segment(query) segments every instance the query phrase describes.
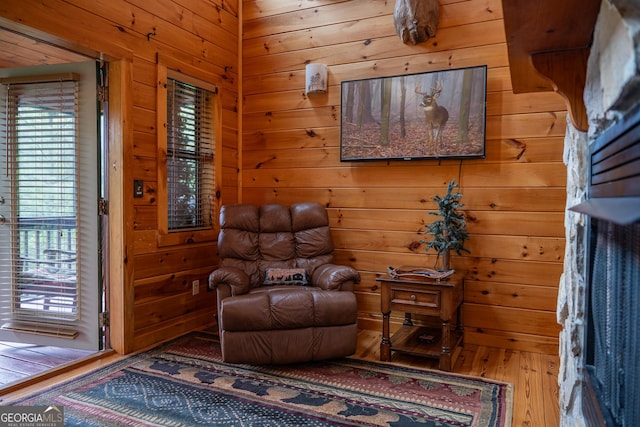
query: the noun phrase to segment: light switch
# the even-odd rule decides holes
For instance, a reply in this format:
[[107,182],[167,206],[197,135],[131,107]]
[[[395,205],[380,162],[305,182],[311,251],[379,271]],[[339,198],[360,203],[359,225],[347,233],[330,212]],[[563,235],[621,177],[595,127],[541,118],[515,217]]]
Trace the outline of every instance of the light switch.
[[134,198],[142,198],[144,195],[144,184],[143,180],[134,180]]

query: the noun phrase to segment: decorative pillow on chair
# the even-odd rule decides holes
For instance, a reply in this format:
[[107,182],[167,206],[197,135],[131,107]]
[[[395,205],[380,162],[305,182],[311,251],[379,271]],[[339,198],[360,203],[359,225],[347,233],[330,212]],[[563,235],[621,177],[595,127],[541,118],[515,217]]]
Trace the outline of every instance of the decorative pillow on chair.
[[302,268],[268,268],[265,272],[265,279],[263,284],[268,286],[273,285],[296,285],[307,286],[309,283],[306,269]]

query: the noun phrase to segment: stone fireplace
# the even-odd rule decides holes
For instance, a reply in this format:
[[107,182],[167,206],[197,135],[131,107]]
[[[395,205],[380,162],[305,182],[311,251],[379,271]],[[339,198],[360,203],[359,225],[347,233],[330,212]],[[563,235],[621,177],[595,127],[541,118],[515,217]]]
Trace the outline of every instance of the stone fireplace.
[[[604,203],[596,203],[582,213],[568,210],[565,218],[566,238],[565,268],[560,284],[557,313],[558,321],[563,327],[560,338],[560,399],[561,427],[603,425],[605,419],[608,425],[640,425],[640,412],[634,394],[640,392],[638,358],[640,351],[640,322],[639,277],[640,243],[638,236],[640,209],[640,173],[637,168],[640,158],[630,162],[632,179],[638,179],[632,186],[632,197],[627,197],[619,207]],[[640,8],[635,0],[603,0],[595,30],[588,66],[584,99],[589,120],[589,133],[578,132],[569,124],[565,142],[565,162],[567,166],[567,207],[572,208],[589,200],[588,184],[591,180],[591,152],[597,144],[602,144],[605,136],[640,114]],[[614,218],[597,219],[599,210]],[[619,225],[620,216],[625,216],[630,225]],[[635,142],[634,149],[637,153],[640,143]],[[608,407],[601,414],[600,406]]]

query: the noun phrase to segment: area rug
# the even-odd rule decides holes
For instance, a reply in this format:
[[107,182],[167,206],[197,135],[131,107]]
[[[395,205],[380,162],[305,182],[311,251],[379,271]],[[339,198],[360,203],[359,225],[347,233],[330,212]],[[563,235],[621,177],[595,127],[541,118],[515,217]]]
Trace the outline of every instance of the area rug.
[[352,358],[285,366],[256,366],[226,364],[222,361],[217,337],[202,332],[191,334],[161,347],[126,359],[10,404],[15,405],[54,406],[63,408],[66,426],[354,426],[507,427],[511,425],[512,386],[506,383],[439,372],[357,360]]

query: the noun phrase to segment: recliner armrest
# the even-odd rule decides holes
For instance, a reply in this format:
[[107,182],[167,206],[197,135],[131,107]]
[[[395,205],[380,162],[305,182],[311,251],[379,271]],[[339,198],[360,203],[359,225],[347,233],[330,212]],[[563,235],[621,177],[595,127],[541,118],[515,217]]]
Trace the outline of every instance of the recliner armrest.
[[217,289],[219,285],[228,285],[231,289],[231,296],[246,294],[250,288],[250,280],[248,275],[243,271],[234,267],[221,267],[212,272],[209,277],[209,289]]
[[349,282],[356,284],[360,282],[360,276],[357,270],[351,267],[343,265],[325,264],[316,268],[311,278],[312,285],[327,290],[343,290],[343,286]]

